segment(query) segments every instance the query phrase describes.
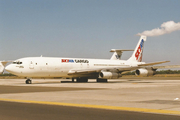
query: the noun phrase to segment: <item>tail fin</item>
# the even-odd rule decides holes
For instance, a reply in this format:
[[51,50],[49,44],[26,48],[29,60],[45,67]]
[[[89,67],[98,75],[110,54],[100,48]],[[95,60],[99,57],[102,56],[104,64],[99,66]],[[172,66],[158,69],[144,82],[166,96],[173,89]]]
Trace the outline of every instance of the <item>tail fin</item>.
[[145,42],[147,37],[145,36],[141,36],[139,41],[132,55],[128,60],[129,61],[141,62],[142,60],[143,50],[144,46],[144,42]]
[[122,55],[123,51],[135,51],[133,50],[125,50],[115,49],[111,49],[110,53],[111,52],[115,52],[114,53],[111,58],[110,60],[120,60]]

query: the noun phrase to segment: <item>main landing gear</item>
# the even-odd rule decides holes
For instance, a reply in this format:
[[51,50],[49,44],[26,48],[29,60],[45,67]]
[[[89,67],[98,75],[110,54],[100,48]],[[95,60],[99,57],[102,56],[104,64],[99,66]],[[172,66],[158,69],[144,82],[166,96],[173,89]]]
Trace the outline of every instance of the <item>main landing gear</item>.
[[[78,78],[77,77],[76,82],[88,82],[88,78]],[[97,82],[108,82],[108,80],[106,79],[99,79],[98,77]],[[28,79],[24,82],[27,84],[32,84],[32,80]],[[72,78],[72,82],[74,82],[74,78]]]
[[97,78],[97,82],[104,82],[105,83],[109,81],[106,79],[101,79]]
[[[80,83],[84,82],[88,82],[88,78],[76,78],[76,82],[82,82]],[[97,78],[96,81],[99,82],[107,83],[109,81],[107,79],[103,79]],[[72,78],[72,82],[75,82],[74,78]]]
[[32,84],[32,80],[28,79],[24,82],[27,84]]
[[78,78],[77,77],[76,82],[88,82],[88,78]]

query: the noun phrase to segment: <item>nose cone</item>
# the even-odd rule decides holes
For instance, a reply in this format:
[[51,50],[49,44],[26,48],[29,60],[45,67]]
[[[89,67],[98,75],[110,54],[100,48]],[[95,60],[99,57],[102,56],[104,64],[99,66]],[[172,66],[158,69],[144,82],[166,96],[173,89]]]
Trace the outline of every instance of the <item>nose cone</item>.
[[5,67],[6,72],[7,71],[11,73],[14,73],[14,69],[12,65],[11,64]]

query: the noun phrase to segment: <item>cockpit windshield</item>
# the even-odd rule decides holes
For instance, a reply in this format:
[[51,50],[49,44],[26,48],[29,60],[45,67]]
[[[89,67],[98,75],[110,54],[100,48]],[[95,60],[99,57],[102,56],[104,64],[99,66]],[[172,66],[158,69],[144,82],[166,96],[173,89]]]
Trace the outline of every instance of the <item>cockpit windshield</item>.
[[13,62],[13,64],[22,64],[22,62],[18,61],[17,62]]

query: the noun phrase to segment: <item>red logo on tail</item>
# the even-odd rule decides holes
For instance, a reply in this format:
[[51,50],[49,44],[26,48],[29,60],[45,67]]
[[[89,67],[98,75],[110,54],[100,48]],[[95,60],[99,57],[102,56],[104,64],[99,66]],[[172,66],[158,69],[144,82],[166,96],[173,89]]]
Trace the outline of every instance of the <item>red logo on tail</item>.
[[[136,58],[136,60],[138,60],[140,62],[142,61],[142,49],[143,49],[143,43],[144,43],[144,40],[142,39],[141,42],[135,54],[135,58]],[[138,60],[138,58],[140,59]],[[140,57],[140,58],[139,57]]]

